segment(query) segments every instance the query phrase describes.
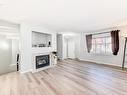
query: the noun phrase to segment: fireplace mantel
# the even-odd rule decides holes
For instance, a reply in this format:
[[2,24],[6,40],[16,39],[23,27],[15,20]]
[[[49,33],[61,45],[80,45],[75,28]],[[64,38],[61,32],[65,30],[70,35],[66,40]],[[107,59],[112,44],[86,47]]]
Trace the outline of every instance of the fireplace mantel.
[[51,47],[44,47],[38,48],[40,47],[34,47],[36,48],[32,48],[32,53],[34,54],[45,53],[49,53],[53,51]]

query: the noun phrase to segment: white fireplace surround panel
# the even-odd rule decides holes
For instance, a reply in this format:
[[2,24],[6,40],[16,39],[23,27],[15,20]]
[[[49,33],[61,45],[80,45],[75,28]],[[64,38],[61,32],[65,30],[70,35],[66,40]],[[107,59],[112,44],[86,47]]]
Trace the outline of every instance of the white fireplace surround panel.
[[[52,67],[52,61],[51,57],[52,59],[51,54],[50,52],[45,53],[47,52],[43,53],[34,53],[32,56],[32,69],[33,67],[32,71],[33,73],[36,72],[46,69]],[[43,67],[38,69],[36,69],[36,56],[41,56],[42,55],[49,55],[50,57],[50,65],[48,66]]]
[[[30,23],[23,23],[20,25],[20,29],[21,43],[21,50],[20,48],[21,52],[21,61],[20,70],[21,68],[20,72],[23,73],[29,72],[33,71],[32,72],[36,70],[34,69],[33,68],[33,56],[40,54],[51,53],[52,51],[56,51],[57,50],[56,47],[57,46],[56,43],[57,45],[56,40],[56,32],[48,30],[48,29],[43,28],[43,26],[41,26],[34,24],[34,25]],[[32,48],[32,31],[35,31],[43,33],[51,34],[52,36],[52,42],[51,40],[52,46],[50,47],[45,47],[37,48],[39,47],[35,48]]]

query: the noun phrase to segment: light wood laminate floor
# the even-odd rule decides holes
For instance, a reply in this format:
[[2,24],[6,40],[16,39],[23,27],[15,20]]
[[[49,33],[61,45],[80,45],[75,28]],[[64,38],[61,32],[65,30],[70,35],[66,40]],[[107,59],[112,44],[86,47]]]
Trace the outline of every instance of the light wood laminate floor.
[[127,95],[127,71],[123,71],[121,70],[108,67],[104,66],[105,65],[100,65],[88,62],[82,62],[71,60],[64,60],[66,61],[58,62],[60,63],[56,66],[52,68],[42,71],[35,73],[31,73],[21,74],[17,72],[15,72],[7,74],[0,76],[0,95]]

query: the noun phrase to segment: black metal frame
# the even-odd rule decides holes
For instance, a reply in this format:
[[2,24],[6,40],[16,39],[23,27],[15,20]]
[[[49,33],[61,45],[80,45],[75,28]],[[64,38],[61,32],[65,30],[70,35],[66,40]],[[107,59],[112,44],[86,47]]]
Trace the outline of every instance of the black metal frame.
[[123,58],[122,69],[124,69],[125,63],[126,50],[127,41],[127,37],[125,38],[124,51]]
[[[47,66],[51,65],[50,64],[50,55],[38,55],[40,56],[36,56],[36,70],[37,69]],[[40,58],[43,57],[45,59],[49,59],[47,60],[46,60],[46,64],[44,64],[38,65],[37,63],[39,62],[37,61],[39,57]]]

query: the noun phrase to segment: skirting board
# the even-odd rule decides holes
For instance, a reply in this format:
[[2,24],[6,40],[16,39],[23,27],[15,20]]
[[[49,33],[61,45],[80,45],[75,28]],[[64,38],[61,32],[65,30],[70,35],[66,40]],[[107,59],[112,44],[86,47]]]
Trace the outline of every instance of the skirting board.
[[32,69],[25,71],[18,71],[22,74],[31,72],[34,73],[47,69],[57,66],[55,65],[51,66],[50,66],[36,70],[32,70]]
[[19,70],[21,71],[18,71],[22,74],[30,72],[32,72],[32,69],[24,71]]
[[[116,65],[107,63],[99,62],[95,61],[97,62],[94,61],[82,59],[79,58],[78,60],[81,61],[91,62],[96,64],[100,64],[104,65],[117,67],[121,68],[123,66],[121,65]],[[126,65],[125,68],[127,68]]]

